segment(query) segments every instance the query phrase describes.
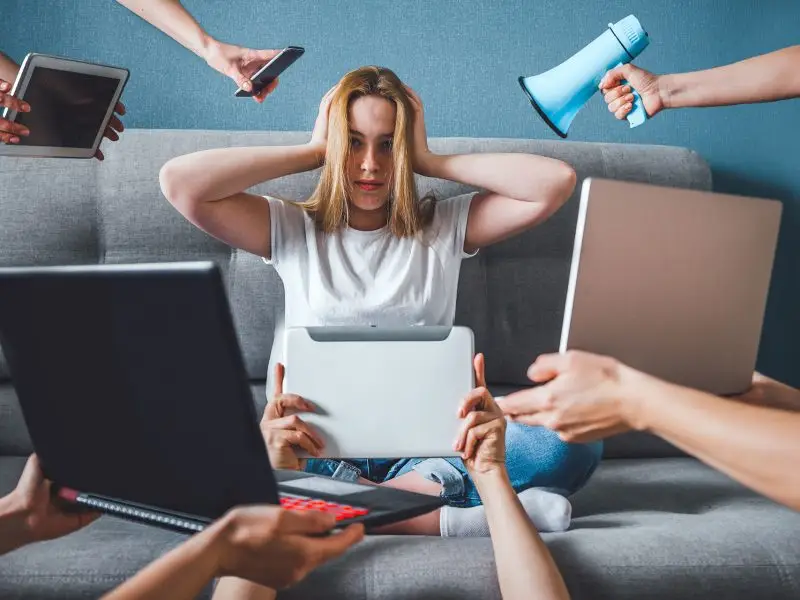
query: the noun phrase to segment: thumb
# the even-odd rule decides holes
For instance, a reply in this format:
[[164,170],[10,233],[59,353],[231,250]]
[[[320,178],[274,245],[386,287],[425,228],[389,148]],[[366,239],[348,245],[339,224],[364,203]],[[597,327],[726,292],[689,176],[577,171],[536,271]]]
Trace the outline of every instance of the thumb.
[[37,454],[32,454],[27,461],[19,480],[17,489],[27,496],[33,495],[35,491],[44,481],[44,477]]
[[364,535],[364,526],[361,524],[354,524],[339,532],[321,539],[316,539],[308,540],[314,547],[316,561],[317,565],[342,555],[349,548],[363,539]]
[[252,84],[249,77],[245,76],[242,72],[237,66],[231,69],[230,76],[242,90],[248,91],[248,92],[252,90]]
[[261,60],[268,61],[275,57],[275,56],[281,52],[278,50],[259,50],[254,52],[257,59]]
[[631,74],[634,68],[632,64],[629,63],[610,70],[606,73],[599,84],[599,88],[604,90],[619,86],[622,80],[629,80]]
[[285,371],[285,366],[281,363],[277,363],[275,367],[275,384],[274,395],[277,396],[283,394],[283,390]]

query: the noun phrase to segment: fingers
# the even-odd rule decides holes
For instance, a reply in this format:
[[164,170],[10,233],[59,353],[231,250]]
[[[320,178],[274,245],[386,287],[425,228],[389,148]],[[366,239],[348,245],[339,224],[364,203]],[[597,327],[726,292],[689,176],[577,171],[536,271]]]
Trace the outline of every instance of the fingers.
[[125,105],[121,102],[117,102],[115,109],[115,112],[121,115],[125,115],[126,113],[126,109]]
[[540,383],[550,381],[561,373],[565,367],[566,358],[564,354],[555,353],[551,354],[540,355],[530,366],[527,372],[528,378],[535,382]]
[[113,129],[117,132],[123,132],[125,128],[124,125],[118,117],[112,116],[109,122],[108,126]]
[[608,106],[610,112],[614,113],[626,103],[632,103],[634,100],[634,96],[632,92],[632,88],[628,85],[625,85],[614,88],[605,95],[604,99]]
[[626,118],[626,117],[631,111],[633,107],[631,102],[621,105],[618,110],[614,111],[614,115],[618,120],[622,120]]
[[615,68],[607,72],[601,80],[599,86],[600,90],[606,90],[618,86],[622,80],[629,79],[629,75],[633,68],[630,64],[626,64]]
[[314,563],[314,567],[340,556],[355,544],[361,541],[364,536],[364,527],[360,524],[353,524],[338,533],[335,533],[327,537],[306,540],[310,551],[309,553]]
[[280,50],[276,50],[263,50],[253,51],[255,57],[263,61],[269,62],[273,58],[280,53]]
[[484,409],[484,401],[488,393],[488,390],[482,386],[471,391],[462,402],[459,408],[458,415],[459,418],[463,418],[473,411]]
[[257,93],[252,96],[254,100],[259,103],[263,103],[267,96],[275,90],[278,85],[279,79],[277,78],[270,82],[263,88]]
[[0,130],[0,142],[8,144],[15,144],[19,143],[20,139],[19,137],[11,133],[5,133]]
[[9,94],[0,91],[0,106],[9,108],[10,110],[20,112],[30,112],[31,109],[29,104]]
[[508,395],[498,403],[504,414],[517,418],[523,415],[533,415],[540,412],[552,409],[555,400],[555,396],[547,384],[540,387],[523,390]]
[[230,77],[235,81],[239,88],[243,90],[248,92],[252,91],[252,83],[248,77],[243,74],[240,70],[236,69]]
[[11,90],[13,85],[9,82],[2,79],[0,79],[0,92],[7,92]]
[[462,460],[469,460],[475,456],[478,446],[482,440],[486,439],[490,434],[501,428],[496,417],[492,416],[490,421],[477,425],[470,429],[466,437],[465,445],[462,454]]
[[304,534],[308,535],[324,533],[334,528],[336,524],[336,520],[335,515],[319,511],[298,512],[294,511],[281,511],[278,525],[278,531],[282,534]]
[[103,153],[99,148],[95,154],[95,158],[99,161],[104,161],[104,157],[105,158]]
[[324,443],[318,433],[301,419],[296,414],[267,422],[267,429],[271,432],[276,433],[284,431],[301,433],[309,439],[315,447],[308,448],[300,441],[305,439],[304,437],[294,436],[284,437],[290,441],[293,445],[300,445],[310,451],[315,453],[324,447]]
[[475,375],[475,383],[476,387],[486,387],[485,372],[485,356],[481,353],[479,353],[474,357],[473,364]]
[[312,403],[295,394],[279,394],[272,399],[266,406],[264,417],[265,421],[273,421],[285,417],[287,409],[302,412],[315,412],[315,408]]
[[480,425],[499,418],[498,416],[488,412],[481,411],[477,412],[472,412],[466,417],[459,433],[458,439],[454,445],[454,450],[457,452],[463,452],[465,448],[467,439],[471,430]]
[[104,133],[104,137],[105,137],[110,140],[115,142],[119,140],[120,139],[118,134],[114,129],[109,126],[110,127],[107,127]]
[[[27,127],[9,120],[0,118],[0,133],[9,137],[10,138],[3,141],[9,142],[11,138],[17,138],[20,136],[28,136],[30,132]],[[10,142],[13,143],[18,143],[18,138],[16,142]]]

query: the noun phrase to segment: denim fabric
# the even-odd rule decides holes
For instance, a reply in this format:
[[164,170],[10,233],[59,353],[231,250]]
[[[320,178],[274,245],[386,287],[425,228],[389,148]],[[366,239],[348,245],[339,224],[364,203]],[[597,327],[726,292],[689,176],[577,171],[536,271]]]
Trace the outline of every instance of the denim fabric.
[[[543,427],[531,427],[509,422],[506,434],[506,464],[513,487],[518,492],[532,487],[545,489],[566,496],[573,494],[587,482],[599,463],[602,455],[602,442],[586,444],[571,444],[561,441],[555,433]],[[306,471],[327,476],[354,481],[360,476],[375,483],[382,483],[414,470],[424,477],[442,484],[442,495],[451,506],[467,507],[479,505],[481,501],[477,491],[460,458],[404,458],[400,459],[350,459],[343,461],[328,459],[314,459],[307,462]]]

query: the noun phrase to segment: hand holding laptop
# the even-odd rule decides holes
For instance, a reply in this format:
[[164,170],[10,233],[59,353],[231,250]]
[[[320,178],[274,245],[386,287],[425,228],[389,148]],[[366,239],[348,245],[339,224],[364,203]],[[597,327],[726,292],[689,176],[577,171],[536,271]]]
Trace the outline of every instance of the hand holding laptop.
[[302,449],[312,456],[318,456],[324,447],[324,443],[318,434],[295,413],[299,412],[314,412],[314,407],[310,402],[295,394],[283,394],[283,386],[285,371],[284,365],[278,363],[275,368],[275,390],[272,398],[267,405],[260,425],[268,450],[270,462],[275,469],[304,470],[306,460],[298,458],[294,450],[295,446]]
[[34,454],[28,460],[16,488],[9,494],[0,500],[0,555],[27,544],[57,538],[78,530],[95,520],[100,514],[86,512],[72,513],[64,512],[53,500],[50,489],[51,483],[44,478],[38,457]]

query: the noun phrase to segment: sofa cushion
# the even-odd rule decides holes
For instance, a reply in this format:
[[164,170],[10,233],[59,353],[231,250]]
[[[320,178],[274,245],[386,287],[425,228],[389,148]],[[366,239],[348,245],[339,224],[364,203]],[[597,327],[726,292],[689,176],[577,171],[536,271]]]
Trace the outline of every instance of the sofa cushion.
[[[590,483],[573,498],[573,523],[568,533],[544,535],[575,600],[631,599],[666,600],[704,600],[711,597],[733,600],[759,598],[779,600],[800,598],[800,515],[760,497],[694,459],[605,460]],[[340,559],[325,566],[280,598],[315,599],[484,599],[499,598],[490,539],[373,536]],[[105,517],[78,533],[56,540],[27,547],[0,558],[0,597],[9,599],[48,598],[96,598],[183,539],[178,535]],[[0,495],[13,488],[23,465],[24,459],[0,458]]]

